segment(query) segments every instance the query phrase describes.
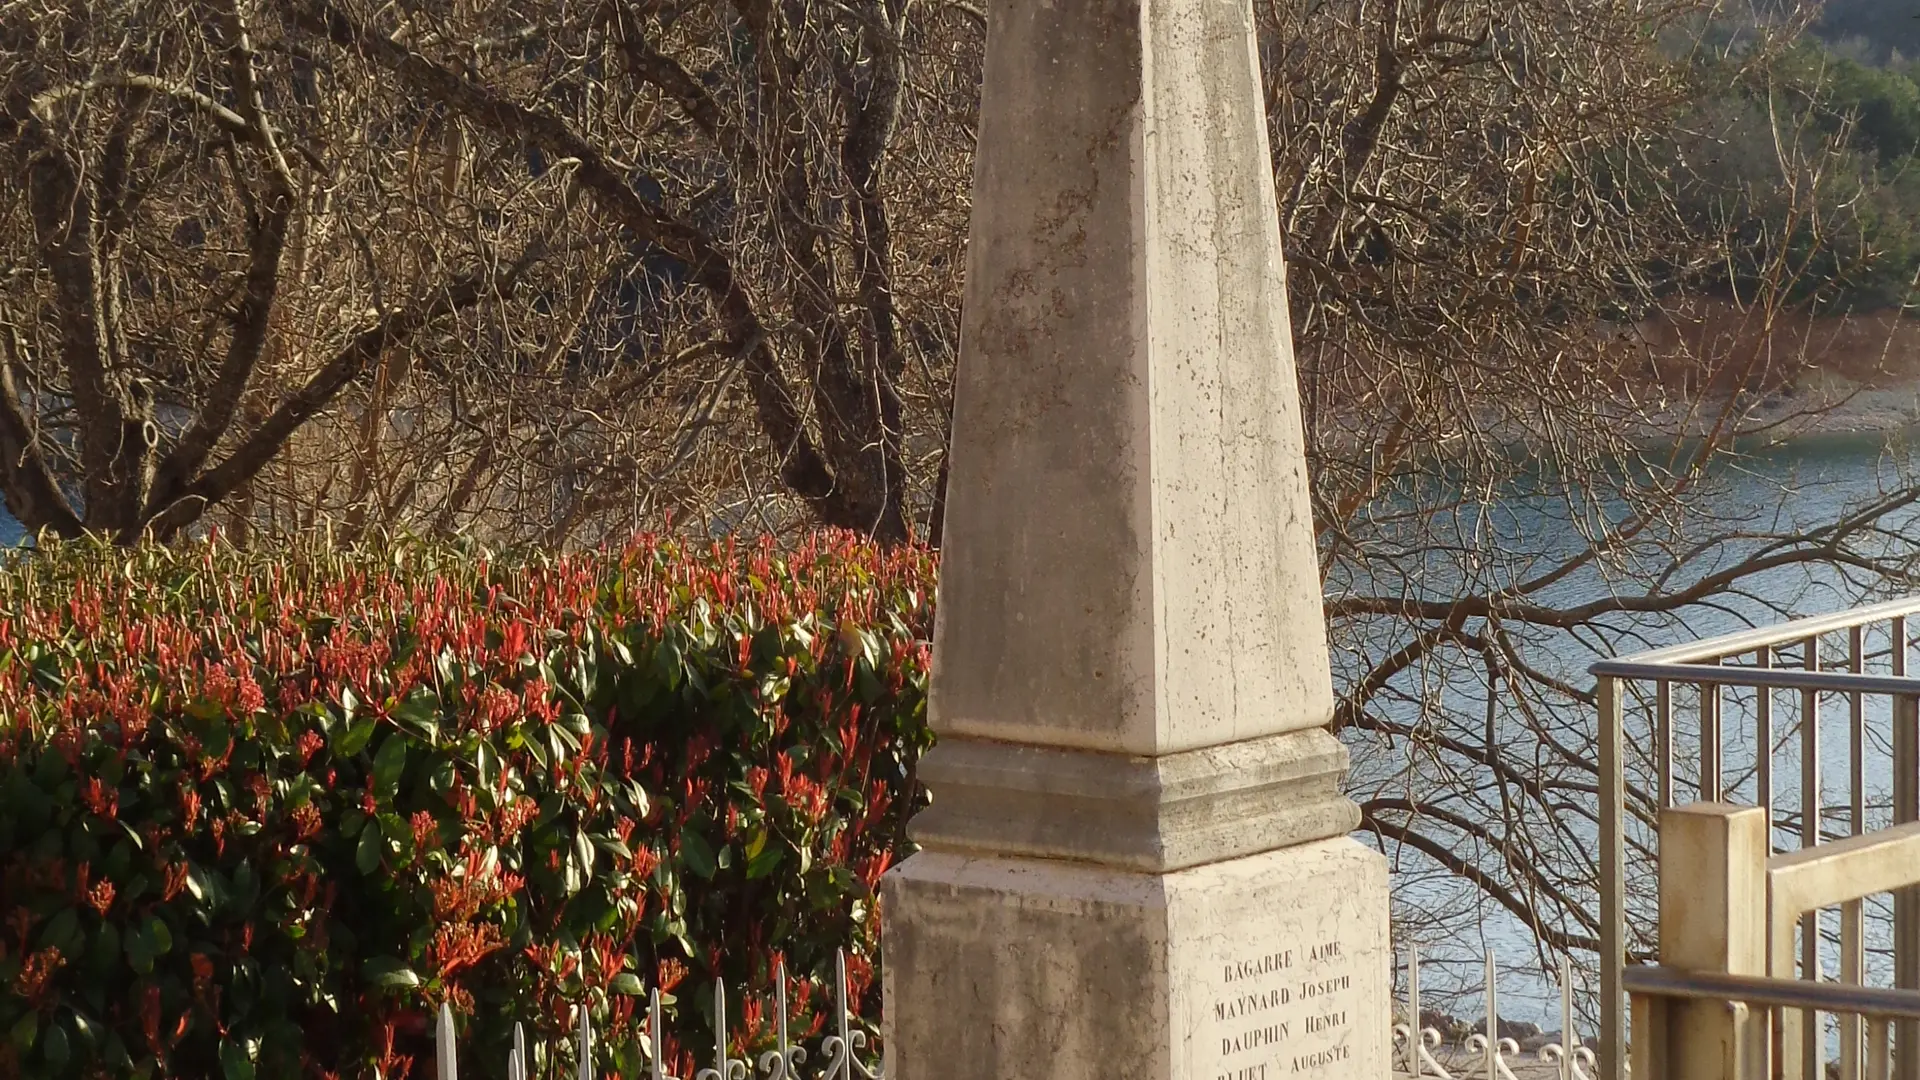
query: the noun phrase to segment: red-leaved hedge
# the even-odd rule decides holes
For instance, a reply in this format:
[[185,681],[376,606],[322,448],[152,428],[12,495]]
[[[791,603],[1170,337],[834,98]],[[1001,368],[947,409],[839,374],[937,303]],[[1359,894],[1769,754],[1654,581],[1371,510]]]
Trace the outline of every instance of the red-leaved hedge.
[[0,564],[0,1076],[425,1076],[431,1011],[446,1000],[460,1017],[464,1076],[502,1076],[512,1021],[525,1021],[535,1042],[562,1041],[574,1005],[585,1003],[601,1031],[597,1068],[635,1080],[645,986],[671,991],[669,1066],[691,1077],[694,1047],[710,1045],[711,980],[727,978],[742,1051],[763,1042],[773,1020],[760,1003],[776,959],[785,957],[795,1031],[816,1031],[825,1014],[835,948],[848,947],[856,996],[877,1007],[875,882],[902,847],[922,748],[934,560],[922,550],[879,550],[842,536],[819,536],[797,549],[690,547],[658,538],[576,558],[508,558],[423,542],[247,553],[214,542],[178,550],[57,544]]

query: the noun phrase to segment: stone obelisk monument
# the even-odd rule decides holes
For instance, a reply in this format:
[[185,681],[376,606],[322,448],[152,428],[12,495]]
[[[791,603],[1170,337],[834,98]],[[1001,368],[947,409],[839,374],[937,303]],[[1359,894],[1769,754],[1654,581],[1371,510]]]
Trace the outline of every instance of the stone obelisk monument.
[[1249,0],[991,0],[930,711],[941,742],[922,765],[934,802],[913,824],[923,849],[888,877],[883,901],[887,1046],[891,1080],[1107,1080],[1114,1075],[1185,1080],[1387,1077],[1390,1034],[1387,876],[1383,860],[1348,837],[1358,811],[1339,791],[1347,754],[1330,733],[1332,694],[1258,57]]

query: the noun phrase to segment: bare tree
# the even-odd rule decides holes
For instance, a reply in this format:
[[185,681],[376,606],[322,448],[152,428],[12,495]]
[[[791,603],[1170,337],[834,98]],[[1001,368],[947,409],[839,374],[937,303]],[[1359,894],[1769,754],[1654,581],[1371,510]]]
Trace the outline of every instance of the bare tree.
[[0,484],[10,509],[28,526],[70,535],[86,529],[128,540],[150,533],[166,539],[199,520],[208,507],[246,492],[306,424],[406,344],[478,305],[509,294],[543,253],[541,240],[501,229],[475,243],[430,250],[407,244],[372,246],[379,226],[414,209],[394,205],[394,169],[382,167],[370,116],[351,93],[334,94],[274,25],[255,27],[245,2],[225,5],[130,3],[108,12],[13,2],[0,9],[0,129],[9,147],[0,193],[0,234],[10,270],[0,289]]
[[[6,394],[0,414],[0,492],[29,528],[169,538],[224,503],[234,529],[302,527],[323,517],[349,533],[366,527],[469,528],[552,543],[622,528],[678,507],[703,516],[802,515],[901,541],[934,499],[926,458],[939,454],[965,207],[950,196],[963,182],[978,34],[965,14],[919,13],[901,0],[800,14],[765,4],[715,11],[612,4],[559,19],[538,7],[465,5],[363,18],[338,7],[269,8],[146,0],[63,6],[16,0],[0,8],[0,84],[10,150],[0,191],[0,237],[10,269],[0,288]],[[957,26],[936,57],[915,53],[927,36]]]
[[[1797,299],[1846,238],[1855,205],[1842,140],[1817,135],[1768,76],[1772,54],[1798,27],[1748,24],[1717,51],[1704,46],[1715,5],[1684,0],[1632,5],[1560,0],[1393,0],[1305,4],[1276,1],[1260,6],[1274,48],[1271,105],[1330,623],[1363,823],[1406,875],[1464,880],[1470,889],[1420,889],[1402,913],[1453,928],[1491,903],[1534,931],[1546,950],[1597,949],[1594,699],[1584,662],[1722,618],[1785,615],[1819,583],[1833,602],[1914,580],[1916,546],[1904,529],[1920,491],[1906,475],[1828,520],[1795,520],[1786,489],[1765,507],[1717,510],[1749,444],[1811,424],[1832,401],[1766,412],[1756,406],[1818,361],[1786,327],[1806,322]],[[1620,331],[1707,303],[1727,313],[1708,331],[1656,343]]]
[[[750,407],[751,429],[725,429],[731,463],[772,462],[772,476],[737,474],[734,487],[779,488],[803,501],[814,519],[898,542],[932,499],[924,473],[916,485],[907,460],[919,452],[907,434],[944,428],[944,373],[953,353],[955,274],[964,209],[952,200],[966,169],[965,131],[951,117],[972,109],[968,92],[908,94],[909,67],[922,83],[959,83],[978,47],[960,41],[960,61],[909,63],[919,44],[954,17],[919,13],[911,0],[873,0],[853,5],[799,6],[742,0],[732,6],[609,4],[571,25],[540,24],[537,34],[515,25],[522,13],[499,8],[464,24],[448,13],[358,12],[349,4],[314,4],[303,10],[304,25],[388,73],[397,85],[456,114],[497,144],[524,144],[569,163],[599,216],[674,264],[699,301],[681,310],[702,324],[697,369],[708,388],[696,396],[667,469],[683,464],[739,390]],[[538,50],[460,57],[452,43],[514,33],[539,39]],[[619,122],[600,122],[565,105],[585,101]],[[918,383],[919,414],[908,422],[907,384]],[[903,138],[901,117],[912,110],[920,122]]]

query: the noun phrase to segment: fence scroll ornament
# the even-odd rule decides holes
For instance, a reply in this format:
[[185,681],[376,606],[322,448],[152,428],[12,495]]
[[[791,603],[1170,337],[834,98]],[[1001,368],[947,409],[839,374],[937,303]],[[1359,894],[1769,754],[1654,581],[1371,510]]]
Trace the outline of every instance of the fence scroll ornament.
[[[750,1071],[757,1074],[754,1080],[885,1080],[880,1067],[867,1065],[856,1052],[868,1049],[867,1033],[853,1026],[848,997],[845,950],[836,953],[833,1017],[834,1029],[819,1047],[826,1064],[817,1076],[809,1077],[801,1071],[808,1058],[807,1049],[790,1041],[785,962],[776,963],[773,994],[775,1047],[760,1054],[756,1061],[728,1054],[726,984],[716,979],[713,1016],[716,1035],[711,1066],[697,1069],[692,1078],[674,1077],[667,1069],[662,1038],[664,1029],[661,993],[657,987],[649,991],[647,1021],[641,1048],[649,1064],[649,1080],[748,1080]],[[455,1021],[449,1006],[442,1004],[436,1026],[436,1080],[458,1080]],[[596,1080],[591,1060],[596,1037],[586,1010],[577,1008],[578,1026],[575,1035],[576,1080]],[[529,1080],[530,1059],[523,1026],[516,1022],[506,1071],[508,1080]]]
[[[1420,959],[1417,945],[1407,948],[1407,1022],[1396,1023],[1392,1029],[1397,1075],[1418,1080],[1517,1080],[1513,1071],[1523,1052],[1515,1039],[1499,1036],[1500,1026],[1495,959],[1490,953],[1485,962],[1485,989],[1486,1013],[1484,1030],[1469,1035],[1460,1048],[1465,1053],[1447,1054],[1445,1063],[1439,1058],[1447,1039],[1438,1029],[1421,1025]],[[1594,1052],[1579,1041],[1576,1033],[1571,965],[1563,958],[1560,965],[1561,1017],[1560,1041],[1546,1044],[1537,1051],[1538,1061],[1550,1065],[1557,1080],[1592,1080],[1597,1071]]]

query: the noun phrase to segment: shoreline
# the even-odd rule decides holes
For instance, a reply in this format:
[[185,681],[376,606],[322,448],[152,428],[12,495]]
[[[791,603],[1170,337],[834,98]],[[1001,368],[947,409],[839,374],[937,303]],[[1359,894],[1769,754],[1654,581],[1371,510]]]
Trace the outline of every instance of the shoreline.
[[[1920,428],[1920,380],[1906,380],[1891,386],[1860,383],[1835,374],[1821,373],[1793,393],[1770,396],[1746,406],[1741,416],[1742,426],[1764,445],[1811,440],[1854,439],[1871,436],[1892,437]],[[1682,423],[1695,437],[1705,435],[1704,426]],[[1723,401],[1714,403],[1712,411],[1717,413]],[[1683,420],[1678,414],[1668,413],[1674,420]]]

